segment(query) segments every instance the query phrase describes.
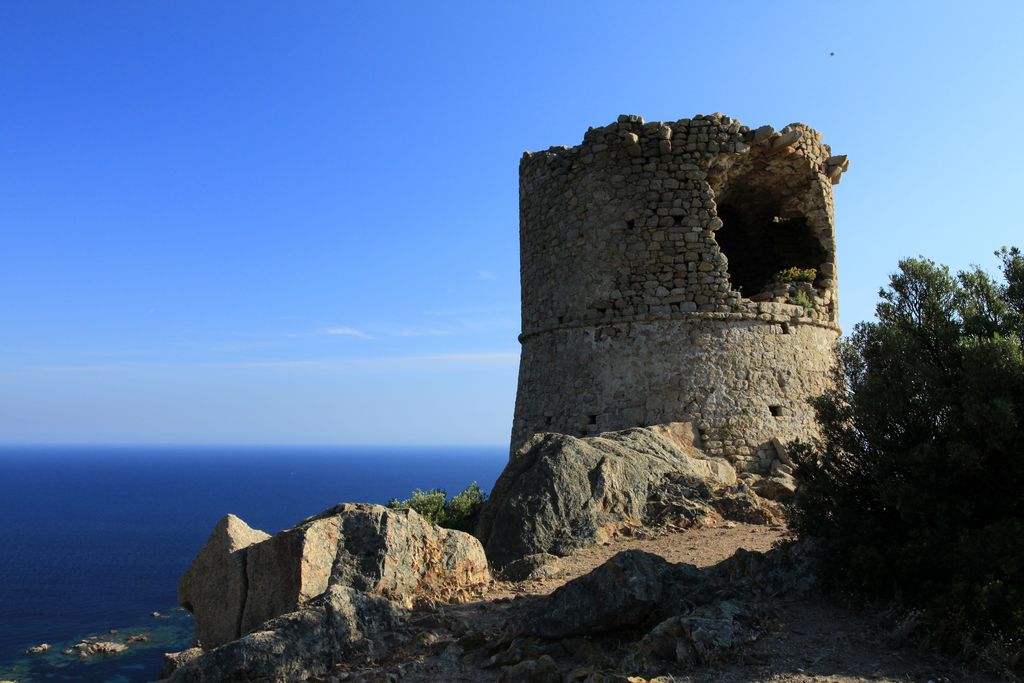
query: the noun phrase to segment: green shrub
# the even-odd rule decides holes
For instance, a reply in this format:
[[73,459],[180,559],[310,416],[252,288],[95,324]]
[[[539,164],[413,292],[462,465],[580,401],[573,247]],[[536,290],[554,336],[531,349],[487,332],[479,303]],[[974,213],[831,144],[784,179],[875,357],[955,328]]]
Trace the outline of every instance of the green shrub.
[[473,483],[449,500],[445,491],[440,489],[425,491],[418,489],[413,491],[410,498],[403,501],[393,499],[387,503],[387,507],[394,509],[411,508],[433,523],[443,527],[471,532],[486,496],[477,483]]
[[794,295],[789,298],[789,302],[796,305],[799,305],[808,310],[815,310],[815,302],[803,291],[799,291]]
[[773,276],[773,281],[777,283],[785,283],[800,282],[813,283],[817,276],[817,270],[813,268],[802,269],[797,267],[791,267],[786,269],[779,271]]
[[386,506],[393,509],[412,509],[433,523],[440,525],[445,517],[446,491],[439,489],[434,489],[426,492],[420,489],[415,489],[407,500],[391,499]]
[[793,447],[802,486],[795,501],[793,523],[799,532],[823,539],[826,559],[821,568],[825,584],[865,598],[896,600],[905,608],[922,609],[932,634],[949,644],[981,650],[985,642],[1021,643],[1024,638],[1024,301],[1024,258],[1017,249],[1001,249],[1002,282],[977,269],[952,276],[947,268],[921,258],[902,261],[876,308],[877,322],[859,323],[842,344],[833,390],[814,402],[824,439]]

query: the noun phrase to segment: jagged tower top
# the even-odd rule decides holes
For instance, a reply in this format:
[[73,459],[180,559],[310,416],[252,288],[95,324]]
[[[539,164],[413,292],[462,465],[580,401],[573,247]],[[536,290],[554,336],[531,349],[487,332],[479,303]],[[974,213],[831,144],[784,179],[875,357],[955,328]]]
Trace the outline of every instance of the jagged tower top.
[[768,314],[834,325],[838,319],[832,187],[850,165],[846,156],[834,156],[819,132],[795,122],[776,132],[770,125],[752,129],[718,113],[669,122],[646,122],[639,115],[623,114],[613,124],[587,130],[581,145],[525,153],[520,165],[523,312],[524,336],[562,325],[691,313],[733,314],[744,317]]

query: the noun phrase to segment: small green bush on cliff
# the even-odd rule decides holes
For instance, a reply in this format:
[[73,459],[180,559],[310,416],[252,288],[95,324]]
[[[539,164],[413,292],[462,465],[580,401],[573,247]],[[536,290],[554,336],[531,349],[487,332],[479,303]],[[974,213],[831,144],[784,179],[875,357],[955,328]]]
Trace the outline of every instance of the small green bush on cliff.
[[793,520],[798,531],[824,539],[826,560],[822,568],[825,584],[865,598],[891,600],[907,608],[923,610],[931,633],[943,642],[979,652],[986,643],[999,642],[1018,649],[1024,640],[1024,300],[1024,258],[1017,249],[1001,249],[1002,281],[977,269],[952,276],[947,268],[923,259],[903,260],[876,308],[878,322],[860,323],[841,345],[835,388],[814,404],[824,434],[821,443],[796,445],[797,475],[801,481]]
[[425,491],[418,489],[413,491],[410,498],[403,500],[393,499],[386,504],[391,509],[411,508],[432,522],[442,527],[471,532],[486,496],[477,483],[474,482],[462,491],[448,500],[446,491],[439,489]]

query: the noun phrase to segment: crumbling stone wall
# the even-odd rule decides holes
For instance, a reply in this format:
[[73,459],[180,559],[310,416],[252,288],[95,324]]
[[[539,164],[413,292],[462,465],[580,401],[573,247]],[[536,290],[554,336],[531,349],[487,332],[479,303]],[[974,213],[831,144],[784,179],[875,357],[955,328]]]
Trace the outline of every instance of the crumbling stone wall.
[[[813,436],[817,430],[806,398],[821,393],[829,380],[833,346],[839,334],[832,187],[849,165],[845,157],[833,156],[816,131],[797,123],[776,132],[767,126],[754,130],[716,113],[662,124],[626,114],[610,125],[588,130],[581,145],[525,154],[520,164],[520,217],[523,347],[512,439],[513,450],[533,433],[547,431],[584,435],[642,425],[693,419],[706,452],[727,456],[742,470],[767,471],[777,454],[771,440]],[[800,268],[802,281],[779,281],[779,271]]]

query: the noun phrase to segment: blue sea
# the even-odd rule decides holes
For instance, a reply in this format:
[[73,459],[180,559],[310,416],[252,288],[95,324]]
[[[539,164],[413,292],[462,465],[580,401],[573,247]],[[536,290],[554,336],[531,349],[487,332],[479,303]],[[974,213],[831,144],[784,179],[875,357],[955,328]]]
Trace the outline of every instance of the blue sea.
[[[442,488],[453,494],[475,481],[489,491],[505,463],[508,451],[502,447],[38,447],[0,447],[0,678],[21,681],[79,681],[123,683],[156,679],[164,653],[189,647],[192,629],[190,615],[176,607],[176,581],[200,549],[217,520],[230,511],[252,526],[272,534],[339,502],[385,502],[394,497],[407,497],[413,488]],[[142,632],[150,640],[133,645],[126,654],[80,660],[60,652],[85,637],[106,634],[114,628],[112,639]],[[44,642],[54,646],[45,655],[25,655],[24,648]]]

